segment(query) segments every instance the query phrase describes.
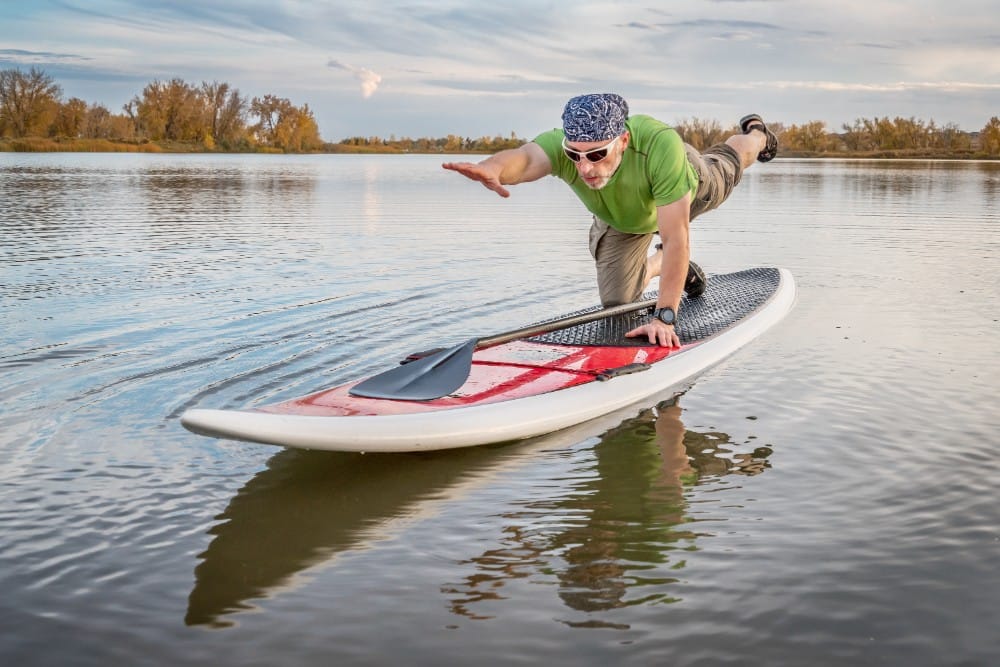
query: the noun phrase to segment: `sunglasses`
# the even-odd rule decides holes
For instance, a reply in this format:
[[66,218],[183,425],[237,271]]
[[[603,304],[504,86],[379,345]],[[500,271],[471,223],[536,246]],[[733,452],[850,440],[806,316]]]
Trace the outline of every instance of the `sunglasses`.
[[594,163],[600,162],[608,157],[609,151],[621,137],[621,134],[603,146],[598,148],[586,151],[579,151],[568,146],[564,137],[562,141],[562,147],[567,157],[571,160],[576,163],[580,162],[582,158],[586,157],[589,162]]

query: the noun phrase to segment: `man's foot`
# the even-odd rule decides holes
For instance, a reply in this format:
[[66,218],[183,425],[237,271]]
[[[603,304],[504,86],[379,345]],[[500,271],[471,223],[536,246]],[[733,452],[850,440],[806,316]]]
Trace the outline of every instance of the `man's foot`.
[[687,276],[685,281],[684,290],[689,298],[698,298],[705,292],[707,285],[707,278],[700,266],[693,262],[689,262],[689,267]]
[[756,114],[750,114],[741,119],[739,125],[743,134],[749,134],[755,129],[759,129],[766,137],[766,144],[764,149],[758,153],[757,160],[761,162],[767,162],[773,160],[777,153],[778,143],[777,137],[768,129],[760,116]]

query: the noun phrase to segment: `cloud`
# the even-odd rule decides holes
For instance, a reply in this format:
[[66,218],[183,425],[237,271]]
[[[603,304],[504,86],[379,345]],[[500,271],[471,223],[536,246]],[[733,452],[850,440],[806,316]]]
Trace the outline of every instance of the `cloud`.
[[980,91],[1000,90],[1000,83],[992,83],[957,81],[908,82],[904,81],[884,83],[837,82],[831,81],[769,81],[767,82],[752,82],[745,84],[732,84],[737,86],[755,87],[765,85],[781,89],[801,89],[840,92],[845,91],[877,92],[875,93],[914,91],[924,90],[953,92],[958,91]]
[[616,24],[617,27],[622,27],[643,30],[647,30],[654,31],[658,30],[657,26],[652,24],[637,21],[633,21],[626,24]]
[[658,24],[666,27],[687,28],[734,29],[753,29],[781,31],[786,29],[778,25],[766,22],[744,20],[716,19],[707,19],[702,18],[697,19],[669,22]]
[[345,70],[351,72],[361,83],[361,90],[363,98],[370,98],[376,91],[383,80],[381,75],[367,68],[354,66],[331,59],[326,65],[331,68]]
[[880,43],[870,42],[861,42],[857,45],[866,48],[886,50],[897,50],[901,48],[897,45],[884,44]]
[[21,49],[0,49],[0,58],[11,61],[29,63],[43,63],[53,61],[86,61],[92,59],[80,55],[42,51],[32,51]]
[[730,32],[722,33],[712,38],[714,39],[724,41],[748,41],[754,39],[754,34],[747,32],[741,32],[737,31],[735,32]]

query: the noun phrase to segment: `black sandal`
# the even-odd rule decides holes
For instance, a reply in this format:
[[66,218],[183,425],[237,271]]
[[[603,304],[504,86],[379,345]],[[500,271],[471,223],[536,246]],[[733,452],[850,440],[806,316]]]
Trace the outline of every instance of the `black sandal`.
[[738,124],[743,134],[748,134],[755,129],[760,129],[767,137],[765,148],[758,155],[757,160],[761,162],[767,162],[773,160],[777,153],[778,143],[777,137],[768,129],[760,116],[756,114],[751,114],[742,118]]
[[691,261],[689,265],[688,273],[685,281],[684,290],[689,298],[698,298],[705,292],[707,285],[707,277],[699,265]]

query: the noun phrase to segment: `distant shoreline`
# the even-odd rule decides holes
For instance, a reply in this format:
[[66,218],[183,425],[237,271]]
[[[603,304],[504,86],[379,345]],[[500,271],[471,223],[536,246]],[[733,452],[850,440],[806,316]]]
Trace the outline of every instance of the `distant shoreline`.
[[[36,137],[18,139],[0,138],[0,152],[23,152],[52,153],[56,152],[198,154],[275,154],[279,155],[336,154],[380,154],[393,155],[416,154],[426,155],[445,154],[491,154],[493,150],[449,149],[404,150],[391,146],[364,146],[328,143],[318,150],[290,153],[264,148],[242,151],[208,149],[200,142],[158,142],[146,141],[128,142],[99,139],[52,139]],[[794,150],[779,153],[779,157],[788,158],[883,159],[925,159],[998,161],[999,157],[975,151],[938,152],[918,149],[855,151],[834,151],[814,152]]]

